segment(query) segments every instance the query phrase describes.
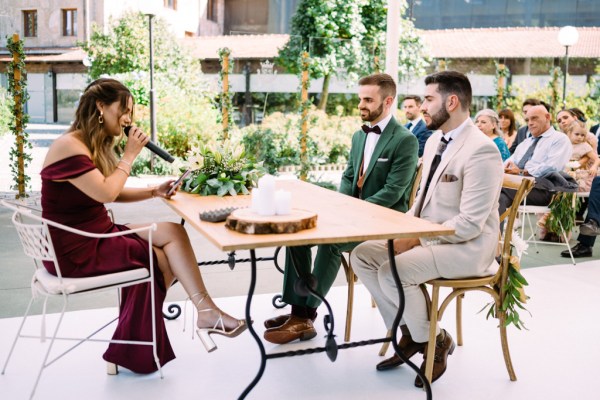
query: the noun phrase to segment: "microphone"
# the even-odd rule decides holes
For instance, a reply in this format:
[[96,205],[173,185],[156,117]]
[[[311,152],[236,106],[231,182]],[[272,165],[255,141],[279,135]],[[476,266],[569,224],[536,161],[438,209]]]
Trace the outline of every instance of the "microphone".
[[[161,148],[153,142],[151,141],[150,141],[144,146],[148,149],[166,161],[170,163],[171,163],[175,160],[173,156],[171,155],[165,150]],[[127,137],[132,126],[127,126],[125,127],[124,128],[124,132]]]

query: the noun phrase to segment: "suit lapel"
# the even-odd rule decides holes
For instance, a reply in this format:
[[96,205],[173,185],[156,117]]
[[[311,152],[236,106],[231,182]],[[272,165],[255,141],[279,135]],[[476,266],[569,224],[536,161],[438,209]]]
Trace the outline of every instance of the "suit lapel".
[[[425,207],[430,200],[443,172],[448,164],[456,155],[464,145],[468,139],[469,135],[473,132],[472,127],[474,127],[473,123],[469,121],[464,128],[456,140],[453,138],[452,146],[449,146],[444,155],[434,174],[422,205],[421,210]],[[431,159],[429,165],[423,176],[426,177],[429,173],[429,168],[431,164]],[[438,139],[438,144],[441,139],[442,135],[440,135]],[[436,143],[435,149],[437,149],[437,145]],[[426,171],[427,175],[424,175]]]
[[[387,145],[394,135],[394,131],[397,125],[398,125],[393,116],[388,123],[384,131],[382,132],[371,157],[369,165],[365,173],[365,182],[373,169],[383,150]],[[364,156],[364,141],[363,143],[363,158]]]

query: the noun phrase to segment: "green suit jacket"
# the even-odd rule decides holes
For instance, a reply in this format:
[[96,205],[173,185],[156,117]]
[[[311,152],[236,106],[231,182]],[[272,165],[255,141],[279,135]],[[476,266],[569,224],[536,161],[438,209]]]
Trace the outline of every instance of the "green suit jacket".
[[[412,188],[412,183],[418,160],[418,139],[392,117],[379,139],[377,143],[365,174],[364,184],[360,193],[360,198],[367,201],[403,212],[407,211],[410,193]],[[363,160],[364,148],[367,135],[360,129],[353,135],[351,148],[347,167],[342,176],[339,192],[355,197],[359,197],[359,190],[357,184],[361,164]]]

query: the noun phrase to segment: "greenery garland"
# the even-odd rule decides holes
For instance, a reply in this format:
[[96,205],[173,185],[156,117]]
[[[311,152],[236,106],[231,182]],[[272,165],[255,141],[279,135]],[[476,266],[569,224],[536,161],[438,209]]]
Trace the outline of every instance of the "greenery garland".
[[524,286],[528,286],[528,282],[520,272],[520,268],[519,258],[515,256],[511,256],[509,262],[507,280],[503,288],[503,301],[498,309],[495,302],[488,303],[482,310],[489,306],[486,318],[487,320],[489,317],[498,318],[498,312],[505,312],[505,326],[512,324],[519,329],[527,329],[520,317],[518,309],[529,311],[523,306],[529,298],[524,291]]
[[576,214],[579,210],[581,205],[581,199],[577,197],[575,193],[559,192],[554,195],[549,205],[550,213],[545,224],[547,231],[554,232],[560,234],[561,232],[561,225],[565,232],[571,232],[575,224]]
[[[20,191],[15,198],[23,198],[29,196],[20,189],[29,187],[30,177],[24,172],[32,159],[31,155],[26,151],[32,149],[28,134],[24,129],[29,120],[29,115],[23,112],[24,105],[29,98],[27,87],[25,61],[25,54],[23,48],[23,40],[14,41],[12,37],[7,36],[7,47],[10,53],[17,55],[19,61],[15,64],[14,59],[9,62],[7,67],[8,83],[8,92],[15,101],[10,102],[9,106],[12,117],[9,123],[9,128],[16,137],[15,143],[10,152],[11,172],[15,183],[11,189]],[[20,79],[16,82],[15,77],[15,71],[20,71]],[[19,171],[19,163],[22,159],[23,171]],[[19,139],[24,143],[21,150],[18,145]],[[15,102],[19,98],[19,105]]]
[[[223,114],[225,114],[224,110],[227,110],[227,128],[224,128],[222,134],[219,138],[221,140],[228,137],[233,125],[233,94],[230,89],[229,84],[226,92],[222,92],[219,98],[219,104],[221,112],[221,119],[220,123],[222,123]],[[225,77],[230,75],[233,71],[234,62],[231,56],[231,49],[226,47],[218,49],[219,60],[222,68],[225,59],[228,58],[228,68],[225,70],[221,68],[219,72],[219,81],[222,86]]]
[[[507,98],[511,95],[512,87],[508,83],[511,73],[508,67],[504,64],[500,64],[496,61],[494,61],[495,67],[494,87],[497,91],[495,96],[491,99],[492,109],[493,109],[499,112],[501,109],[509,108]],[[500,95],[499,90],[499,86],[498,84],[501,79],[504,79],[505,85],[502,89],[502,95]]]
[[[298,171],[299,178],[307,178],[308,174],[312,167],[311,158],[308,153],[309,139],[308,130],[304,135],[302,131],[305,124],[308,125],[309,111],[312,104],[308,96],[304,101],[300,100],[300,112],[298,141],[301,149],[300,158],[300,168]],[[309,71],[310,65],[310,60],[308,56],[308,53],[304,52],[301,57],[300,62],[301,66],[299,75],[300,85],[300,91],[302,94],[305,90],[307,94],[310,83],[310,73],[308,74],[309,78],[304,82],[302,76],[305,71]],[[305,152],[301,152],[303,148]]]
[[[560,67],[555,67],[550,70],[551,79],[548,84],[551,92],[550,104],[553,110],[558,110],[563,108],[563,106],[561,98],[561,94],[559,88],[562,81],[563,74]],[[551,112],[552,121],[554,121],[554,117],[556,114],[556,112]]]

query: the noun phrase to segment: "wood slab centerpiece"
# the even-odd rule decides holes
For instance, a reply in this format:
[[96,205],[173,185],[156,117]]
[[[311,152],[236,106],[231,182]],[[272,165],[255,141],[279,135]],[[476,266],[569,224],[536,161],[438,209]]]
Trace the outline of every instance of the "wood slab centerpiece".
[[260,215],[249,208],[242,208],[233,211],[226,219],[225,226],[234,231],[247,234],[270,234],[295,233],[299,231],[316,227],[317,218],[317,214],[311,211],[299,209],[291,209],[290,214],[284,215],[274,215],[266,216]]

